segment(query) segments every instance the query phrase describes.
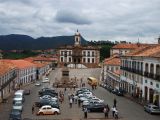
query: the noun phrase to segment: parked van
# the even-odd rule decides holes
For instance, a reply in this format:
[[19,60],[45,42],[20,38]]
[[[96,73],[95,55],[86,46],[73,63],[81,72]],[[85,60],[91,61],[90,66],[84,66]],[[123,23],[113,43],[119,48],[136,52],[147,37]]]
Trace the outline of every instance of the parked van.
[[88,77],[87,81],[88,79],[88,84],[92,86],[97,86],[98,84],[98,80],[96,78],[92,77]]
[[17,101],[22,101],[23,103],[25,99],[24,98],[24,90],[19,90],[17,91],[16,91],[14,95],[13,102],[14,103]]

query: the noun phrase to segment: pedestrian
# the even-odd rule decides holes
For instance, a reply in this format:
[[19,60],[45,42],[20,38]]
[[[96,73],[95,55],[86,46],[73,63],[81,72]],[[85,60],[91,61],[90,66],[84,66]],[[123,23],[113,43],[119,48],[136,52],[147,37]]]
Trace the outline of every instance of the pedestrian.
[[70,104],[70,108],[72,108],[72,105],[73,101],[71,97],[69,103]]
[[79,98],[78,100],[78,106],[80,107],[81,106],[81,102]]
[[114,105],[112,108],[112,116],[114,119],[115,113],[116,110],[114,109],[116,109]]
[[114,118],[117,119],[118,119],[118,111],[115,107],[115,113]]
[[115,97],[114,100],[114,107],[118,107],[116,106],[117,102],[117,101]]
[[84,109],[84,118],[87,118],[87,113],[88,111],[86,107]]
[[34,114],[34,103],[32,106],[32,114]]
[[110,110],[108,105],[107,104],[104,108],[103,113],[104,111],[105,118],[108,118],[108,115]]
[[92,90],[94,90],[94,86],[92,84]]
[[78,96],[74,96],[75,104],[77,104]]

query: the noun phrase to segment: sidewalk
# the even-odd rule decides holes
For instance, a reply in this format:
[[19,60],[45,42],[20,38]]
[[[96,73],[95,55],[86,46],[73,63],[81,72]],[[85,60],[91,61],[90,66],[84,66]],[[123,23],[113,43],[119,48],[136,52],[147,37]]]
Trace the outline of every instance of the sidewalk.
[[128,94],[125,94],[124,97],[142,106],[143,106],[147,103],[145,102],[144,101],[137,98],[135,98],[132,96]]

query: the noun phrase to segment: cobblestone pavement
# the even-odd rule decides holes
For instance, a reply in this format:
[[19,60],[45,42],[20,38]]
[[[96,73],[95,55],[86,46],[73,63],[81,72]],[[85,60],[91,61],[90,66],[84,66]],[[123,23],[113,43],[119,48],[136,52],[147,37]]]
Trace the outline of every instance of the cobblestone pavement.
[[[68,93],[72,93],[76,90],[73,90],[67,89],[67,92],[65,94],[65,98],[64,103],[60,104],[61,110],[61,114],[59,115],[40,116],[36,116],[36,115],[31,113],[31,106],[32,106],[34,102],[39,100],[38,95],[38,90],[46,86],[51,87],[52,83],[56,80],[54,79],[60,79],[61,77],[61,69],[58,68],[51,72],[52,73],[48,76],[51,81],[51,84],[45,83],[42,86],[38,87],[33,84],[27,85],[29,86],[24,87],[25,89],[29,89],[31,90],[31,94],[25,97],[24,109],[22,113],[22,117],[25,118],[30,118],[30,120],[83,120],[84,118],[83,112],[82,112],[81,108],[79,108],[77,104],[74,104],[72,108],[69,108]],[[120,115],[120,120],[159,120],[160,116],[157,116],[151,115],[143,111],[143,107],[123,97],[119,97],[112,94],[100,87],[98,87],[98,89],[94,91],[93,91],[96,96],[100,98],[105,100],[105,102],[111,106],[113,105],[113,99],[116,98],[118,102],[117,104]],[[79,81],[82,77],[84,82],[87,80],[87,77],[91,76],[95,77],[99,79],[100,71],[99,67],[98,69],[71,69],[70,72],[70,78],[74,78],[76,77]],[[12,98],[11,96],[7,104],[0,104],[0,110],[1,114],[0,116],[0,120],[8,120],[10,111],[12,106]],[[104,117],[103,113],[89,113],[88,115],[88,119],[91,120],[105,120]],[[109,119],[110,120],[112,120],[111,114],[110,112]],[[58,88],[57,91],[64,90],[59,88]],[[91,87],[89,86],[87,85],[87,87]]]

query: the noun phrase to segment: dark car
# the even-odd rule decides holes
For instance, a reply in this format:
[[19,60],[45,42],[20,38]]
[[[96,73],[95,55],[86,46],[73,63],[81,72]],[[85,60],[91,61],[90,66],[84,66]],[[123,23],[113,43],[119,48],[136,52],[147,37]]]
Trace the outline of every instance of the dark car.
[[24,95],[30,95],[30,91],[31,90],[28,89],[24,90]]
[[105,105],[104,103],[94,103],[96,104],[92,103],[86,106],[86,107],[88,111],[89,112],[103,112]]
[[113,91],[112,89],[112,93],[117,95],[120,96],[124,96],[124,92],[123,91],[118,89],[114,89]]
[[57,93],[53,93],[45,91],[46,92],[41,92],[43,93],[39,94],[39,97],[41,97],[45,95],[48,95],[52,97],[57,97],[59,95]]
[[41,107],[45,105],[50,105],[51,107],[60,109],[59,104],[57,102],[45,99],[40,100],[39,102],[35,102],[35,104],[37,107]]
[[21,120],[21,112],[19,112],[19,110],[12,109],[11,114],[10,112],[9,120]]
[[43,89],[39,91],[39,95],[43,95],[42,94],[44,95],[44,93],[52,94],[58,96],[58,94],[55,90],[48,88],[43,88]]

